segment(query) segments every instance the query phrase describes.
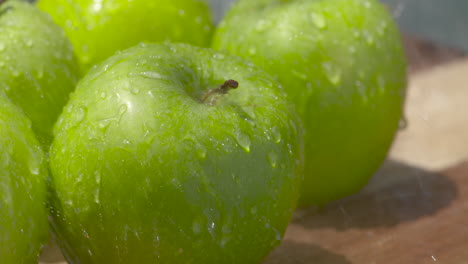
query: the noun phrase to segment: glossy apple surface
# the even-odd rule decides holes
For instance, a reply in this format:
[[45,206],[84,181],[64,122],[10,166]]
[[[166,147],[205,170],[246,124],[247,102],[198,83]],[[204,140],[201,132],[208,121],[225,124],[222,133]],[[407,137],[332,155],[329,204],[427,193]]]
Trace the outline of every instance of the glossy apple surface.
[[373,0],[336,0],[320,1],[298,0],[281,1],[277,0],[240,0],[229,12],[216,31],[212,45],[215,49],[224,50],[248,59],[276,77],[293,100],[306,130],[305,141],[305,177],[300,201],[301,205],[320,205],[356,192],[365,185],[384,159],[392,141],[402,115],[406,81],[405,58],[398,31],[392,19],[380,3]]
[[74,56],[71,44],[60,27],[53,23],[49,16],[37,9],[34,5],[21,1],[7,1],[0,4],[0,90],[4,91],[10,100],[20,107],[32,121],[33,129],[41,143],[47,144],[51,142],[52,132],[52,127],[66,102],[69,94],[74,88],[79,76],[78,64]]
[[[297,117],[279,85],[263,71],[240,59],[210,50],[179,44],[142,44],[111,57],[89,72],[80,83],[57,123],[50,155],[52,177],[54,217],[53,226],[68,260],[75,263],[257,263],[275,246],[279,244],[297,201],[301,176],[300,129]],[[235,80],[239,87],[224,94],[214,92],[228,80]]]
[[0,97],[0,201],[0,263],[21,263],[30,264],[37,263],[38,256],[42,247],[47,241],[49,227],[48,223],[46,203],[46,182],[47,172],[44,154],[31,129],[31,123],[17,107],[2,95]]
[[49,13],[57,24],[63,27],[74,46],[79,59],[85,72],[95,64],[114,54],[118,50],[129,48],[141,42],[175,41],[188,43],[199,46],[208,46],[213,28],[210,11],[205,0],[135,0],[131,1],[127,0],[39,0],[37,4],[39,8]]

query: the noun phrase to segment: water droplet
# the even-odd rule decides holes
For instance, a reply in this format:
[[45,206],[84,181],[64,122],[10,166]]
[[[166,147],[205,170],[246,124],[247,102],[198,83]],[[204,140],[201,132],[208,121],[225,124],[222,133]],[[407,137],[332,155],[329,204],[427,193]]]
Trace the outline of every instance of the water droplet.
[[199,222],[195,221],[192,226],[192,231],[196,234],[200,234],[201,232],[201,224]]
[[270,25],[270,23],[262,19],[258,21],[255,27],[255,30],[258,32],[264,32]]
[[213,57],[214,59],[218,59],[221,60],[225,58],[225,55],[221,53],[216,53],[218,54],[214,54]]
[[130,90],[131,93],[135,95],[137,95],[140,91],[139,87],[133,86]]
[[12,71],[11,72],[13,77],[19,77],[20,76],[20,72],[16,69],[12,69]]
[[181,9],[178,11],[179,16],[184,16],[185,14],[185,10]]
[[33,45],[33,41],[30,39],[29,39],[25,41],[26,46],[28,47],[32,47]]
[[282,236],[278,230],[274,228],[273,229],[275,233],[275,238],[277,241],[281,241],[282,240]]
[[361,32],[359,30],[355,30],[354,32],[353,30],[353,35],[355,39],[359,39],[361,36]]
[[107,97],[107,93],[103,91],[103,93],[102,91],[100,95],[101,99],[106,99]]
[[128,108],[127,104],[122,104],[119,108],[119,113],[122,115],[127,112]]
[[355,54],[357,50],[355,46],[351,45],[349,48],[349,50],[351,54]]
[[370,1],[367,1],[363,2],[364,7],[368,9],[369,8],[371,7],[371,2]]
[[317,28],[321,29],[325,29],[327,26],[327,24],[326,19],[324,15],[320,13],[312,13],[311,16],[312,21]]
[[97,170],[95,173],[96,185],[97,187],[94,194],[94,199],[96,203],[99,203],[100,201],[100,187],[101,179],[101,175]]
[[109,128],[110,124],[111,123],[107,121],[103,121],[98,123],[98,128],[104,132]]
[[383,75],[379,75],[377,79],[378,87],[378,89],[381,94],[385,93],[386,89],[385,90],[386,86],[386,80],[384,76]]
[[0,52],[5,50],[5,45],[2,43],[0,43]]
[[252,207],[250,211],[252,215],[253,213],[255,215],[257,212],[257,207],[253,206],[255,207]]
[[29,169],[31,174],[35,175],[39,175],[40,171],[40,162],[36,159],[30,159],[29,162]]
[[326,75],[328,79],[332,84],[336,85],[340,84],[342,75],[341,70],[339,67],[335,67],[332,63],[323,63],[322,66],[325,71]]
[[267,159],[269,163],[272,167],[272,168],[276,168],[278,160],[278,155],[275,151],[271,151],[269,154],[268,152]]
[[76,110],[75,115],[75,119],[77,123],[78,121],[78,123],[84,120],[84,119],[86,115],[87,109],[84,107],[80,107]]
[[249,136],[239,130],[235,132],[235,138],[238,143],[246,152],[250,152],[250,146],[251,142]]
[[307,80],[307,75],[305,73],[299,72],[294,69],[292,69],[291,72],[292,74],[302,80]]
[[374,37],[370,32],[366,31],[364,32],[365,38],[365,39],[368,45],[373,45],[375,42]]
[[237,184],[239,183],[239,179],[238,175],[233,173],[231,176],[234,182]]
[[251,46],[248,50],[249,55],[253,55],[252,56],[256,55],[256,48],[252,46],[252,48]]
[[402,115],[402,116],[399,121],[398,128],[399,130],[403,130],[407,128],[408,126],[408,122],[406,118],[406,116]]
[[162,75],[157,72],[149,71],[144,71],[146,72],[141,72],[140,75],[147,78],[154,79],[161,79],[163,78]]
[[273,127],[271,131],[272,131],[273,139],[274,139],[276,143],[280,143],[282,139],[281,134],[281,133],[278,127],[274,126],[276,127]]

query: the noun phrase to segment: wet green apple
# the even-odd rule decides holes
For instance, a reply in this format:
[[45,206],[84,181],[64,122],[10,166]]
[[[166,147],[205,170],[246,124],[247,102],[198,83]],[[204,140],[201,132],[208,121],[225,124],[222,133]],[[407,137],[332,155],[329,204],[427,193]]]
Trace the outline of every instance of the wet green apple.
[[135,0],[131,1],[125,0],[38,0],[39,8],[49,13],[57,24],[63,27],[74,46],[84,70],[88,70],[93,65],[112,55],[117,51],[131,47],[143,41],[147,42],[174,41],[184,42],[199,46],[209,46],[213,26],[211,20],[211,15],[206,0]]
[[53,216],[53,227],[68,260],[73,263],[257,263],[275,246],[279,244],[296,204],[301,176],[300,128],[298,118],[279,84],[263,71],[240,59],[210,50],[182,44],[142,44],[117,54],[91,70],[79,84],[55,127],[55,137],[50,153]]
[[305,128],[305,177],[300,201],[301,205],[320,205],[356,192],[364,185],[382,163],[392,142],[402,114],[406,82],[405,58],[396,24],[377,0],[334,0],[322,1],[300,0],[240,0],[229,12],[216,30],[212,46],[216,49],[223,50],[247,58],[273,75],[284,85],[286,91],[294,102]]
[[33,128],[42,144],[50,143],[52,135],[52,127],[66,102],[69,94],[73,90],[78,79],[78,63],[73,54],[72,46],[61,28],[52,22],[49,16],[39,10],[32,4],[22,1],[6,1],[0,0],[0,90],[5,92],[9,99],[19,106],[32,121]]
[[48,223],[46,201],[47,197],[46,186],[46,180],[47,174],[45,157],[37,140],[31,129],[31,121],[12,103],[2,93],[0,97],[0,200],[0,263],[21,263],[30,264],[37,263],[38,256],[42,247],[47,241],[49,228]]

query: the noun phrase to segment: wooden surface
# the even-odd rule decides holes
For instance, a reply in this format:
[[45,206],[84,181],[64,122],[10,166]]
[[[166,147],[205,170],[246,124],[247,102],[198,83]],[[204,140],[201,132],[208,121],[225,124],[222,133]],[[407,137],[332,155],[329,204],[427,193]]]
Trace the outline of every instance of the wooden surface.
[[[399,132],[388,159],[364,189],[360,193],[328,205],[320,211],[313,207],[297,210],[285,236],[283,243],[269,255],[263,264],[417,264],[422,263],[461,264],[468,263],[468,161],[468,129],[468,60],[460,59],[460,52],[435,47],[422,42],[407,39],[406,44],[411,65],[410,69],[411,75],[406,110],[407,127]],[[41,263],[64,263],[56,246],[45,250]]]

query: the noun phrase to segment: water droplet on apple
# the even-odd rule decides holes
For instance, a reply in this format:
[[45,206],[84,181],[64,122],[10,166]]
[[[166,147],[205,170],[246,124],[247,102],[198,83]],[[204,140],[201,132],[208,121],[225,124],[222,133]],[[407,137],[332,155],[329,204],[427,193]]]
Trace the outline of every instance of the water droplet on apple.
[[280,130],[279,129],[279,128],[275,126],[275,127],[272,128],[272,134],[274,139],[276,143],[280,143],[282,139]]
[[20,76],[20,72],[16,69],[12,69],[11,73],[13,77],[19,77]]
[[98,128],[104,133],[106,132],[110,125],[110,122],[106,121],[102,121],[98,123]]
[[107,97],[107,93],[103,91],[103,93],[102,91],[100,95],[101,99],[106,99]]
[[179,17],[180,16],[184,16],[185,14],[185,10],[182,9],[178,10]]
[[214,59],[218,59],[221,60],[225,59],[225,55],[221,53],[217,53],[219,54],[214,54],[213,57]]
[[292,69],[291,72],[292,74],[300,79],[305,81],[306,79],[307,81],[307,75],[305,73],[299,72],[294,69]]
[[133,86],[130,90],[131,93],[135,95],[139,94],[140,90],[139,87]]
[[253,46],[249,48],[248,51],[249,55],[253,56],[256,55],[256,48]]
[[86,115],[87,109],[84,107],[80,107],[76,110],[75,115],[75,119],[77,123],[78,123],[84,120],[84,119]]
[[384,94],[386,90],[385,88],[386,86],[386,80],[384,76],[383,75],[379,75],[377,79],[378,87],[379,92],[382,94]]
[[332,84],[336,85],[340,84],[342,75],[341,71],[339,67],[335,67],[332,63],[326,62],[327,63],[323,63],[322,66],[328,79]]
[[268,153],[267,158],[267,159],[269,163],[272,167],[272,168],[276,168],[278,160],[278,154],[274,151],[272,151]]
[[355,39],[359,39],[361,36],[361,32],[359,30],[355,30],[353,33],[353,35]]
[[25,45],[28,47],[32,47],[33,45],[33,41],[30,39],[26,40],[25,41]]
[[349,50],[351,54],[355,54],[357,50],[355,46],[351,45],[349,48]]
[[326,19],[324,15],[320,13],[312,13],[311,16],[312,21],[315,26],[320,29],[324,29],[328,26],[327,25]]
[[275,238],[277,241],[281,241],[282,240],[282,236],[278,230],[274,228],[271,228],[274,230],[275,234]]
[[195,21],[197,24],[201,24],[203,18],[201,16],[197,16],[195,20]]
[[239,178],[237,174],[233,173],[231,176],[234,182],[237,184],[239,183]]
[[95,171],[96,186],[98,186],[97,187],[94,193],[94,199],[96,203],[99,203],[100,201],[100,188],[101,178],[101,174],[97,171]]
[[196,234],[200,234],[202,230],[201,225],[199,222],[195,221],[192,226],[192,231]]
[[0,52],[5,50],[5,45],[2,43],[0,43]]
[[34,175],[39,175],[40,171],[40,162],[36,159],[30,159],[28,163],[30,173]]
[[373,35],[370,32],[366,31],[364,32],[365,38],[365,39],[368,45],[373,45],[375,44],[375,40]]
[[235,134],[235,138],[238,143],[246,152],[250,152],[250,143],[251,145],[250,137],[244,133],[239,130],[237,130]]
[[408,126],[408,122],[405,115],[403,114],[399,121],[398,125],[398,129],[401,130],[403,130],[407,128]]
[[255,30],[258,32],[263,32],[270,26],[270,22],[268,21],[266,21],[262,19],[258,21],[255,27]]
[[257,212],[257,207],[255,206],[253,207],[252,207],[250,211],[252,215],[253,213],[255,215]]
[[363,3],[364,7],[368,9],[369,8],[371,7],[371,2],[369,1],[364,1]]
[[144,71],[146,72],[141,72],[140,75],[147,78],[154,79],[162,79],[163,77],[162,75],[157,72],[149,71]]

